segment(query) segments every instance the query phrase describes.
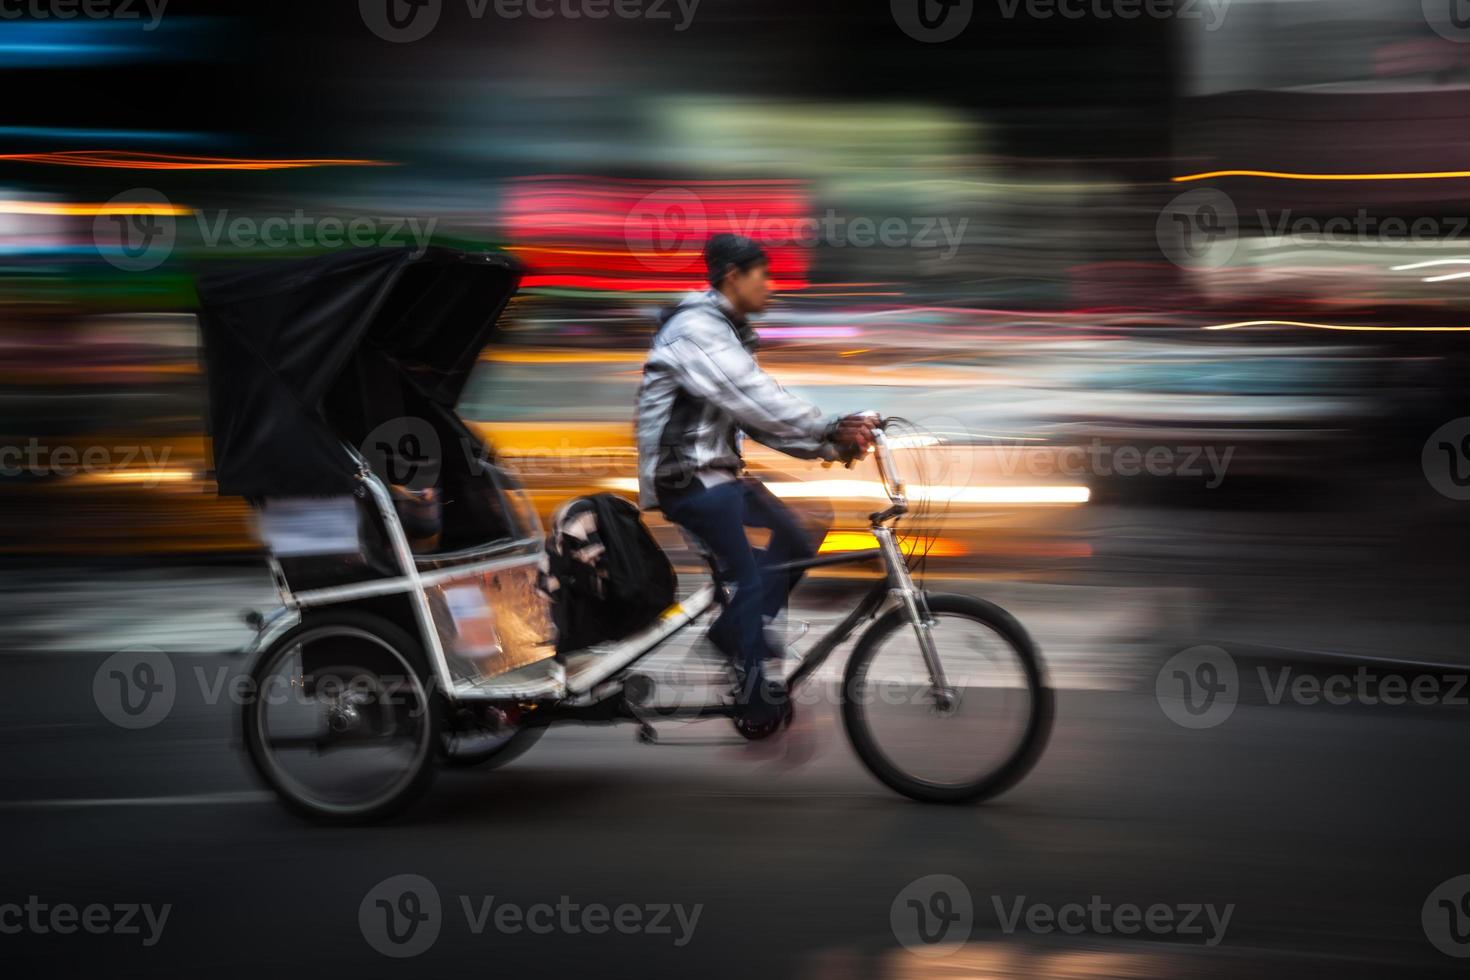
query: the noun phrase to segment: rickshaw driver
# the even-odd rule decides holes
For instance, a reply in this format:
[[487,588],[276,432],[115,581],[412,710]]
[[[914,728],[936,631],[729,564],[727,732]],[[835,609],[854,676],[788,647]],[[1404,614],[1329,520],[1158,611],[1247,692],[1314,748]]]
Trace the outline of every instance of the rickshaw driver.
[[[795,515],[756,479],[745,477],[741,446],[742,432],[772,448],[798,458],[849,462],[865,453],[874,436],[873,419],[862,414],[833,418],[786,390],[756,364],[757,335],[746,318],[767,308],[772,292],[767,255],[757,243],[743,236],[719,233],[708,240],[704,253],[710,289],[689,294],[676,306],[664,312],[645,365],[636,409],[640,507],[657,510],[705,544],[734,594],[710,631],[710,638],[737,668],[737,703],[749,721],[764,724],[778,720],[786,709],[784,685],[764,677],[763,662],[774,654],[763,627],[779,616],[802,572],[771,572],[766,569],[815,555],[814,546]],[[756,551],[746,536],[745,527],[770,529],[768,547]]]

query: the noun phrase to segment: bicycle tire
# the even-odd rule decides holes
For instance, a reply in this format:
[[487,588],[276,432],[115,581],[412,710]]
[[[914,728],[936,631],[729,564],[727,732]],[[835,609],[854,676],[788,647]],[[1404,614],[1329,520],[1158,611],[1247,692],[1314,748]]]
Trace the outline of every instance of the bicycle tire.
[[868,720],[866,699],[858,694],[876,653],[896,630],[912,628],[902,608],[889,611],[864,632],[846,667],[841,693],[843,721],[853,748],[867,769],[889,788],[918,801],[936,803],[970,803],[990,799],[1012,787],[1026,775],[1041,756],[1050,734],[1054,713],[1054,695],[1048,683],[1037,646],[1018,621],[999,606],[975,597],[950,594],[927,595],[927,604],[932,613],[964,617],[980,623],[1004,639],[1024,673],[1032,707],[1020,739],[1002,763],[978,779],[959,784],[936,783],[906,773],[884,753]]

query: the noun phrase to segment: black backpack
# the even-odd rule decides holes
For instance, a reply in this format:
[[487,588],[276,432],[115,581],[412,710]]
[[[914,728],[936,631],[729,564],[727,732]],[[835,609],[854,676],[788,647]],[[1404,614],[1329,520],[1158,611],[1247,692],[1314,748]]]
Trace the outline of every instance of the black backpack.
[[641,520],[637,506],[615,494],[598,494],[571,500],[555,513],[547,542],[547,566],[543,587],[551,598],[559,654],[626,637],[650,624],[675,601],[677,577],[671,564]]

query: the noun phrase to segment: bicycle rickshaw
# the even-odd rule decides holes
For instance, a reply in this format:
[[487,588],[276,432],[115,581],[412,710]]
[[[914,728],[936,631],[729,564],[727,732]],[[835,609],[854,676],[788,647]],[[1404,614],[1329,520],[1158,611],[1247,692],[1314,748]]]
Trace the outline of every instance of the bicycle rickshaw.
[[[635,722],[648,742],[661,721],[739,717],[729,695],[654,707],[640,662],[719,606],[725,594],[716,579],[676,602],[631,635],[558,655],[548,595],[537,585],[545,544],[539,518],[515,478],[453,410],[519,281],[518,267],[504,255],[433,248],[419,255],[403,250],[359,250],[213,273],[198,282],[214,468],[220,494],[243,496],[256,506],[281,606],[268,614],[253,613],[252,684],[242,709],[243,739],[255,769],[291,811],[330,824],[368,821],[397,813],[424,791],[439,764],[498,766],[522,754],[554,722]],[[881,430],[875,459],[891,505],[871,518],[873,549],[817,556],[802,567],[869,562],[885,569],[848,614],[807,650],[786,680],[794,700],[838,647],[867,623],[832,694],[859,758],[886,785],[917,800],[958,803],[989,798],[1018,782],[1036,761],[1049,733],[1054,703],[1036,647],[1020,624],[998,606],[970,596],[929,594],[916,586],[894,525],[909,511],[905,488]],[[416,542],[404,495],[427,484],[438,489],[441,512],[431,547]],[[981,728],[968,735],[960,720],[974,716]],[[959,761],[934,763],[940,752],[959,753]]]

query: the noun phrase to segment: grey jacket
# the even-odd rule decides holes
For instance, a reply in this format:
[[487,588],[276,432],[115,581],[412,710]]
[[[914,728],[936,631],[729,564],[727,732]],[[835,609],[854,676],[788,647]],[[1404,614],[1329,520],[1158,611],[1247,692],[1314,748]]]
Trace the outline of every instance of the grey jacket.
[[790,393],[759,367],[754,356],[758,342],[754,330],[730,308],[724,297],[715,290],[689,294],[678,306],[666,312],[647,359],[637,405],[637,433],[640,505],[644,510],[658,508],[660,494],[676,493],[692,486],[701,476],[738,474],[744,466],[741,450],[742,431],[770,448],[801,458],[837,459],[837,452],[829,441],[837,420],[823,415],[818,408]]

